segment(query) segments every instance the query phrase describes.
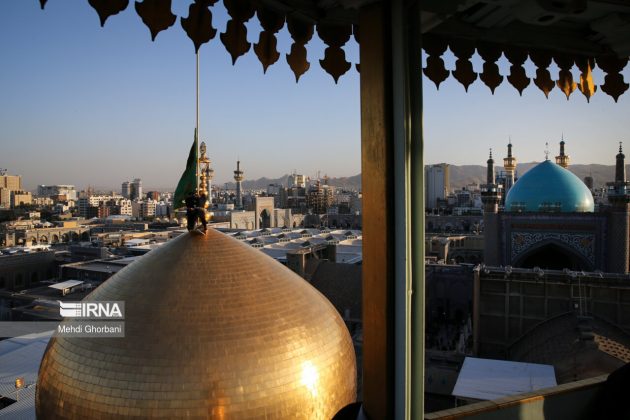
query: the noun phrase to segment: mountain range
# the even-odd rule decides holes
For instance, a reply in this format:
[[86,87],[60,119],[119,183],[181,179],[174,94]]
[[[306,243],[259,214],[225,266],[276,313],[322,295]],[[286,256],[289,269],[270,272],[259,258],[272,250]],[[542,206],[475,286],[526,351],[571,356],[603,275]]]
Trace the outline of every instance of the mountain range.
[[[485,183],[486,173],[486,167],[481,165],[449,165],[450,185],[451,190],[460,188],[469,184],[480,184]],[[604,186],[606,182],[613,181],[615,169],[614,165],[589,164],[576,164],[568,166],[570,170],[582,180],[587,176],[593,177],[594,187],[600,187]],[[265,177],[254,180],[247,180],[243,181],[243,188],[246,190],[255,190],[266,189],[269,184],[287,185],[289,175],[287,174],[277,178],[269,178]],[[327,184],[337,187],[352,190],[361,190],[361,174],[349,177],[329,178]],[[534,166],[540,162],[526,162],[517,165],[517,176],[521,176]],[[228,188],[235,188],[234,183],[228,183]],[[496,172],[500,171],[504,168],[496,166]]]

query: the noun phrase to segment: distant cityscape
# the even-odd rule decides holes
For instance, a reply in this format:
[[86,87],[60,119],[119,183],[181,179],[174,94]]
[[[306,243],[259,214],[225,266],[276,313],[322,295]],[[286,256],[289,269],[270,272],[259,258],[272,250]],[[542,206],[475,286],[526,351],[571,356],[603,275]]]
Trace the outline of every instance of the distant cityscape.
[[[580,180],[573,172],[564,140],[556,156],[537,164],[517,165],[517,151],[509,144],[503,154],[503,166],[496,165],[501,151],[491,151],[485,166],[458,167],[444,163],[425,166],[425,236],[427,385],[425,395],[427,412],[479,401],[457,388],[459,379],[468,374],[463,363],[472,356],[547,365],[556,371],[548,384],[563,383],[604,374],[630,360],[630,337],[623,332],[629,325],[630,306],[620,296],[630,293],[627,277],[630,260],[630,197],[621,145],[613,166],[599,167],[596,183],[590,169]],[[60,320],[56,299],[79,301],[123,269],[185,234],[186,210],[174,207],[172,191],[145,191],[142,178],[121,179],[120,191],[79,190],[73,185],[41,185],[33,192],[23,190],[21,175],[0,174],[0,319],[15,321]],[[199,180],[209,193],[207,213],[210,226],[283,264],[318,290],[332,303],[349,331],[357,358],[361,359],[363,330],[361,294],[363,257],[362,200],[361,189],[333,186],[327,176],[311,178],[296,172],[278,180],[246,181],[246,167],[238,161],[233,172],[234,183],[213,185],[214,174],[208,162]],[[33,382],[42,348],[33,345],[30,355]],[[551,340],[561,350],[555,353],[544,350],[541,340]],[[578,353],[591,361],[580,363],[565,363]],[[583,332],[561,336],[556,332],[568,328]],[[596,361],[603,354],[613,358],[604,364]],[[361,396],[361,364],[356,375]],[[596,346],[589,345],[589,334],[596,336]],[[34,335],[45,343],[49,336]]]

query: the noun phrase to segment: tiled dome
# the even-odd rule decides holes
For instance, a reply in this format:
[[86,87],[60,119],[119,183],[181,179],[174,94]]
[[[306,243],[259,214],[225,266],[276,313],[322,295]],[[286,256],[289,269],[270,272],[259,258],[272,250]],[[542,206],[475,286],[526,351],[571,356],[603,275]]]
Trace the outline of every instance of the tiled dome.
[[546,160],[532,168],[521,177],[517,181],[508,192],[505,203],[505,211],[524,211],[529,212],[548,211],[571,212],[594,212],[594,201],[591,192],[579,178],[568,170],[550,161]]
[[315,289],[288,269],[257,250],[210,229],[206,236],[184,234],[149,253],[116,274],[87,297],[87,301],[125,301],[125,338],[52,338],[40,366],[36,398],[37,418],[111,418],[123,416],[141,418],[249,418],[253,417],[280,418],[328,419],[356,398],[356,371],[354,350],[347,328],[333,306]]

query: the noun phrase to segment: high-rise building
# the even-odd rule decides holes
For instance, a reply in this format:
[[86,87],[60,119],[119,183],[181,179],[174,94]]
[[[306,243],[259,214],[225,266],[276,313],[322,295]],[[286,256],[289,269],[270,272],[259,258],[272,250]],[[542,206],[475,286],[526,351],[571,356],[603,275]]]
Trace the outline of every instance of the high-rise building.
[[131,190],[132,194],[131,199],[136,199],[141,200],[143,197],[142,183],[141,179],[137,178],[132,181],[131,186]]
[[0,188],[7,189],[11,191],[18,191],[22,190],[22,183],[21,176],[17,175],[0,175]]
[[121,195],[126,198],[133,200],[140,200],[143,198],[142,179],[137,178],[132,181],[126,181],[121,184]]
[[322,185],[318,179],[315,186],[310,187],[307,197],[307,207],[312,210],[314,214],[322,214],[326,213],[328,208],[333,204],[334,197],[333,192],[333,187],[326,185]]
[[306,176],[301,174],[297,174],[294,172],[293,174],[288,177],[288,188],[306,188],[307,183],[309,182],[309,178]]
[[121,195],[125,198],[130,198],[131,192],[131,183],[128,181],[126,181],[122,183],[121,188]]
[[0,177],[0,208],[9,208],[12,206],[11,201],[11,197],[12,191],[21,191],[22,189],[21,176],[17,175],[8,175],[2,174]]
[[444,200],[447,196],[450,186],[449,171],[450,169],[448,164],[444,163],[426,166],[425,169],[426,206],[429,208],[436,208],[437,206],[438,200]]

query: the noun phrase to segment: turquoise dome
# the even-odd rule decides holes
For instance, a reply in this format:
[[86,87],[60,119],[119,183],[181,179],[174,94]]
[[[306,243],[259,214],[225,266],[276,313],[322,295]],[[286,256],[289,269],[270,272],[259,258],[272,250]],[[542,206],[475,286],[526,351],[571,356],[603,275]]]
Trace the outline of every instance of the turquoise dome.
[[537,212],[541,211],[564,212],[594,212],[594,201],[591,192],[579,178],[568,170],[550,161],[546,160],[532,168],[521,177],[517,181],[508,192],[505,202],[505,211],[514,211]]

